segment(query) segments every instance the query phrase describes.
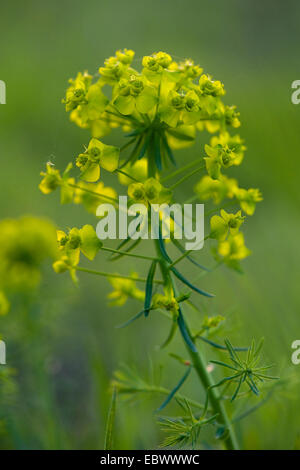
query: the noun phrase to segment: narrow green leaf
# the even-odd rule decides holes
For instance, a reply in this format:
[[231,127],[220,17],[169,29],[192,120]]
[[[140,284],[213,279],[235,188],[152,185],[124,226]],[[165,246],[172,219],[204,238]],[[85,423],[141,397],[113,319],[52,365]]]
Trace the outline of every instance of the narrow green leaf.
[[172,263],[172,261],[168,255],[165,248],[164,241],[162,237],[162,233],[161,224],[159,224],[159,246],[161,254],[163,257],[168,263]]
[[176,129],[168,128],[168,133],[170,134],[176,138],[183,141],[187,141],[191,142],[195,140],[195,138],[194,137],[187,134],[182,133],[175,130]]
[[[191,263],[195,265],[201,269],[206,271],[208,272],[212,271],[210,269],[200,264],[190,256],[188,254],[186,257]],[[185,253],[186,250],[182,246],[176,239],[172,238],[172,242],[181,253]]]
[[194,344],[188,331],[185,324],[180,307],[179,308],[179,313],[178,318],[177,320],[180,331],[184,340],[187,345],[193,352],[197,352],[197,350],[195,344]]
[[157,263],[155,259],[151,264],[148,274],[147,279],[145,293],[145,299],[144,308],[145,316],[146,318],[149,314],[150,309],[151,305],[153,286],[153,281],[155,273]]
[[175,318],[172,322],[171,328],[167,338],[161,346],[160,348],[162,349],[169,345],[174,337],[177,330],[177,326],[178,326],[176,319]]
[[119,329],[124,328],[128,326],[143,315],[145,313],[144,309],[137,314],[132,317],[124,323],[117,326],[115,327]]
[[239,382],[233,395],[231,398],[231,402],[233,402],[238,395],[240,389],[243,382],[244,382],[245,378],[245,377],[246,376],[242,375],[239,380]]
[[[202,336],[197,336],[197,339],[199,339],[205,342],[213,347],[214,347],[221,350],[226,350],[228,349],[224,346],[210,340]],[[234,350],[237,351],[246,351],[249,349],[246,347],[235,347]]]
[[143,145],[141,149],[140,153],[138,157],[138,160],[142,159],[144,156],[148,148],[150,139],[151,138],[151,134],[149,131],[145,136]]
[[108,417],[106,427],[104,450],[113,450],[113,434],[115,418],[116,408],[117,392],[115,387],[114,386]]
[[155,161],[156,165],[159,171],[163,170],[162,169],[161,148],[160,150],[160,134],[157,132],[155,132],[154,135],[154,143]]
[[236,364],[240,366],[242,366],[241,362],[239,358],[235,352],[233,348],[233,347],[228,339],[225,339],[224,341],[230,356],[232,361]]
[[193,290],[198,293],[209,298],[214,297],[214,295],[206,292],[200,289],[192,284],[174,267],[172,267],[171,270],[176,277]]
[[184,383],[188,377],[190,373],[191,369],[191,367],[189,367],[183,376],[178,383],[172,390],[160,407],[157,410],[158,412],[163,410],[169,403]]
[[174,157],[173,153],[167,141],[167,139],[164,133],[162,135],[162,139],[163,145],[171,162],[175,167],[177,166],[176,161]]
[[[130,245],[127,249],[123,250],[125,253],[129,253],[131,251],[138,245],[141,240],[142,239],[138,239],[134,241],[131,246]],[[117,248],[115,249],[119,250],[128,243],[131,239],[129,236],[127,239],[123,240],[123,242],[119,244]],[[116,254],[118,255],[113,255],[108,259],[111,261],[115,261],[119,259],[124,256],[126,255],[122,254]]]
[[236,371],[238,370],[234,367],[221,361],[215,360],[210,360],[210,364],[211,363],[225,367],[229,368],[233,370],[237,370]]
[[140,134],[144,131],[144,128],[140,128],[142,129],[138,129],[127,134],[125,134],[125,137],[131,137],[136,136]]

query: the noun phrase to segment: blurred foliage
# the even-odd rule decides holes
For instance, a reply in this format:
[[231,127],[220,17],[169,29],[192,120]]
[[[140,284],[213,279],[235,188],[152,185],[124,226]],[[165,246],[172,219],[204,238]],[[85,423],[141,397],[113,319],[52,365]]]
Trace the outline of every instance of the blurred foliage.
[[[7,85],[7,105],[0,107],[0,123],[1,129],[0,218],[31,214],[55,219],[62,231],[81,222],[94,223],[81,207],[60,207],[55,197],[46,198],[38,191],[39,171],[49,159],[63,167],[88,140],[87,133],[68,122],[61,101],[69,77],[84,69],[95,72],[104,59],[121,47],[134,48],[138,57],[154,50],[165,50],[184,58],[187,52],[210,73],[225,81],[229,99],[238,105],[242,119],[240,133],[248,148],[247,159],[239,173],[244,187],[253,184],[261,189],[264,197],[249,228],[245,226],[249,246],[253,254],[244,264],[245,276],[240,276],[223,269],[214,275],[215,300],[200,302],[206,316],[221,314],[240,327],[229,333],[237,344],[251,341],[252,336],[265,336],[266,361],[279,364],[279,375],[297,381],[300,370],[290,362],[292,340],[297,339],[300,323],[298,315],[300,305],[298,268],[300,260],[297,236],[300,229],[297,213],[299,201],[298,180],[300,161],[297,157],[299,136],[300,108],[291,104],[291,82],[299,77],[298,51],[300,3],[295,0],[254,2],[222,1],[171,0],[146,2],[91,1],[87,4],[77,1],[44,2],[29,0],[26,4],[19,1],[1,4],[1,44],[0,77]],[[80,290],[74,289],[70,282],[56,277],[49,268],[45,273],[39,292],[29,297],[21,293],[13,300],[10,313],[0,319],[0,332],[7,345],[7,366],[0,366],[0,448],[102,448],[110,399],[108,391],[112,372],[119,364],[119,358],[147,372],[149,364],[148,353],[164,341],[165,321],[159,316],[132,325],[126,332],[113,328],[137,311],[137,305],[109,310],[104,299],[111,286],[102,280],[81,277]],[[299,445],[299,410],[296,391],[285,383],[273,398],[243,422],[244,449],[289,449]],[[158,436],[153,411],[161,402],[144,398],[139,401],[118,406],[114,442],[115,448],[132,449],[156,447],[162,436]],[[161,351],[156,350],[154,373],[164,376],[175,373],[178,366]],[[123,268],[142,271],[143,265],[127,258]],[[197,389],[191,381],[181,391],[195,397]],[[184,161],[193,155],[193,148],[181,152]],[[208,275],[203,287],[211,287]],[[181,348],[174,342],[174,352]]]

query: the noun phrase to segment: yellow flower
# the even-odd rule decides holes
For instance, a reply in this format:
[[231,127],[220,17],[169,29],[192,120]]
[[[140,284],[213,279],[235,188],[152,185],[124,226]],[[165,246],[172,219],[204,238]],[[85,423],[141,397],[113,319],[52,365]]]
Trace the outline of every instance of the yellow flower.
[[[125,304],[128,298],[133,298],[137,300],[144,301],[145,293],[136,287],[136,283],[134,280],[118,278],[109,278],[110,283],[114,289],[113,291],[109,293],[107,297],[111,300],[110,305],[121,306]],[[131,275],[133,277],[137,276],[137,274],[133,272]]]
[[76,165],[80,168],[81,172],[81,178],[89,182],[96,182],[100,177],[100,166],[109,172],[112,172],[116,170],[118,166],[119,154],[120,151],[118,147],[103,144],[99,139],[92,138],[85,152],[79,155],[76,160]]
[[215,204],[219,204],[224,198],[233,198],[236,190],[238,189],[238,185],[236,179],[231,179],[224,175],[220,175],[218,180],[213,179],[209,176],[205,175],[195,186],[194,190],[201,200],[205,200],[212,199]]
[[249,215],[253,215],[255,211],[256,205],[256,203],[262,201],[263,199],[261,192],[257,189],[253,189],[253,188],[247,190],[245,189],[239,188],[236,192],[236,197],[240,203],[240,205],[242,209],[245,213]]
[[228,234],[235,235],[238,233],[240,227],[244,221],[245,217],[241,215],[241,211],[239,211],[235,214],[227,213],[223,208],[220,212],[221,216],[215,215],[211,218],[210,222],[211,230],[210,237],[220,240],[220,241],[225,240]]
[[235,235],[230,235],[226,241],[220,241],[218,248],[218,252],[224,259],[225,263],[230,263],[230,261],[236,261],[241,260],[247,257],[251,254],[251,251],[245,246],[244,237],[243,233],[239,233]]
[[128,194],[134,201],[139,202],[147,202],[150,204],[161,204],[170,202],[172,195],[172,191],[167,188],[163,187],[159,181],[154,178],[149,178],[143,183],[133,183],[129,185],[128,190]]

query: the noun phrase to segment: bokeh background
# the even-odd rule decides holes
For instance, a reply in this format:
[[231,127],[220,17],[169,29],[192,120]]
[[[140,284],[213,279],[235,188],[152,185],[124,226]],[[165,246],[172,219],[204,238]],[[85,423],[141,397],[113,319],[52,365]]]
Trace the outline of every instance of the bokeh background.
[[[242,127],[238,131],[246,141],[248,149],[243,165],[231,173],[246,187],[260,187],[265,198],[246,226],[247,244],[254,253],[244,263],[245,275],[239,275],[222,269],[203,281],[204,286],[214,290],[216,299],[202,305],[207,314],[219,313],[229,317],[228,335],[237,343],[249,342],[252,337],[265,337],[264,358],[276,365],[275,372],[283,377],[292,375],[296,381],[300,368],[291,364],[291,342],[300,337],[299,252],[299,173],[300,169],[299,148],[300,106],[291,104],[291,83],[299,78],[300,3],[296,1],[180,0],[127,1],[105,0],[43,2],[28,0],[1,3],[0,53],[0,78],[7,83],[7,104],[0,106],[0,218],[17,217],[25,213],[51,218],[61,229],[94,221],[79,206],[60,206],[57,193],[45,198],[38,190],[39,173],[50,158],[60,169],[77,154],[90,135],[71,124],[61,102],[68,79],[81,70],[96,71],[104,59],[123,47],[135,49],[137,58],[161,49],[181,58],[191,57],[208,72],[225,83],[227,104],[237,104],[241,113]],[[0,448],[73,449],[102,449],[105,423],[109,402],[109,385],[113,372],[122,362],[136,365],[141,374],[147,375],[151,356],[155,369],[163,368],[163,383],[168,386],[174,385],[180,372],[167,353],[156,348],[167,335],[166,324],[158,315],[140,322],[125,330],[117,330],[115,326],[137,311],[138,306],[132,301],[123,308],[107,308],[106,294],[111,289],[105,280],[81,275],[79,289],[74,288],[67,276],[56,276],[49,266],[41,287],[28,311],[23,316],[17,308],[0,320],[0,332],[7,343],[7,365],[16,369],[15,383],[0,392]],[[250,449],[291,449],[296,447],[300,430],[300,410],[297,388],[286,385],[276,392],[268,402],[241,424],[238,430],[243,438],[243,447]],[[160,403],[161,397],[118,404],[115,447],[122,449],[156,448],[161,439],[153,411]],[[128,259],[117,268],[125,273],[130,267],[144,274],[146,266]],[[197,384],[190,380],[184,391],[197,398]],[[177,194],[183,198],[190,195],[191,182]],[[180,158],[194,158],[198,148],[181,154]],[[180,347],[179,340],[169,349],[176,352]],[[97,265],[102,267],[106,264],[101,258]]]

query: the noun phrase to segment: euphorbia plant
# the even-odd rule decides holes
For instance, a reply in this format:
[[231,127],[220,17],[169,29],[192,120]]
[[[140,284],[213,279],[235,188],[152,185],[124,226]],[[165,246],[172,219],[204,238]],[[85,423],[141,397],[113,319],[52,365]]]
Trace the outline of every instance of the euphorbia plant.
[[[109,202],[119,209],[116,189],[104,185],[106,171],[116,175],[120,183],[128,186],[129,205],[141,201],[150,209],[151,204],[175,203],[174,190],[195,174],[202,173],[202,177],[194,188],[194,194],[180,204],[189,201],[210,201],[219,208],[211,209],[210,230],[205,239],[212,238],[214,245],[212,252],[218,266],[223,264],[240,272],[240,261],[250,254],[241,231],[246,216],[254,213],[256,203],[262,199],[259,189],[241,189],[236,180],[225,175],[230,167],[240,165],[244,157],[245,145],[240,136],[229,132],[240,126],[239,114],[234,106],[224,105],[224,85],[219,81],[215,81],[191,60],[176,63],[169,54],[162,52],[143,57],[141,72],[133,68],[134,51],[124,49],[105,61],[104,66],[99,68],[99,74],[92,76],[85,72],[72,79],[63,101],[72,121],[91,132],[91,138],[83,152],[79,152],[75,162],[79,170],[79,177],[71,176],[73,164],[69,164],[62,174],[49,162],[40,185],[41,192],[47,194],[60,187],[62,203],[82,203],[87,210],[95,214],[100,203]],[[186,309],[193,308],[202,313],[197,300],[191,301],[190,297],[193,292],[208,298],[214,297],[200,287],[194,275],[193,282],[181,273],[180,264],[187,259],[204,274],[210,271],[196,261],[193,252],[185,249],[171,231],[168,247],[163,232],[163,224],[160,224],[158,237],[152,241],[132,238],[129,234],[116,248],[105,247],[92,226],[87,225],[64,232],[58,231],[59,258],[53,265],[57,273],[68,271],[76,283],[78,270],[107,277],[115,290],[108,295],[114,305],[122,305],[131,297],[143,303],[143,309],[121,326],[126,326],[143,316],[149,323],[152,310],[158,310],[170,319],[171,329],[164,346],[168,346],[178,330],[187,349],[189,360],[176,356],[181,366],[186,368],[183,377],[173,390],[152,386],[151,390],[168,395],[160,411],[175,397],[184,409],[185,417],[160,420],[169,434],[165,445],[196,445],[201,428],[207,425],[216,426],[216,434],[228,449],[238,449],[238,444],[234,429],[234,419],[229,415],[226,402],[253,394],[258,395],[260,386],[268,379],[273,379],[265,371],[269,368],[258,365],[261,343],[256,347],[254,342],[247,348],[234,348],[229,340],[225,339],[224,345],[212,341],[210,337],[224,320],[220,315],[202,319],[195,332],[188,324]],[[134,273],[122,275],[84,268],[79,265],[81,253],[91,260],[99,253],[110,252],[112,261],[124,256],[131,256],[150,264],[146,278]],[[197,374],[206,397],[202,403],[183,397],[178,391],[191,372]],[[197,131],[214,134],[205,148],[196,151],[202,155],[182,165],[174,154],[178,149],[178,156],[195,143]],[[120,392],[131,393],[146,391],[147,383],[137,383],[131,371],[117,373],[115,383]],[[207,364],[198,345],[199,340],[224,353],[228,359],[211,361]],[[101,142],[115,127],[124,130],[124,143],[121,148]],[[155,245],[155,255],[147,256],[135,250],[141,242]],[[230,372],[219,381],[215,381],[212,370],[215,365]],[[181,253],[176,258],[170,253],[172,244]],[[137,287],[137,282],[145,285],[144,291]],[[183,291],[178,288],[178,280],[184,287]],[[154,286],[161,290],[154,293]]]

